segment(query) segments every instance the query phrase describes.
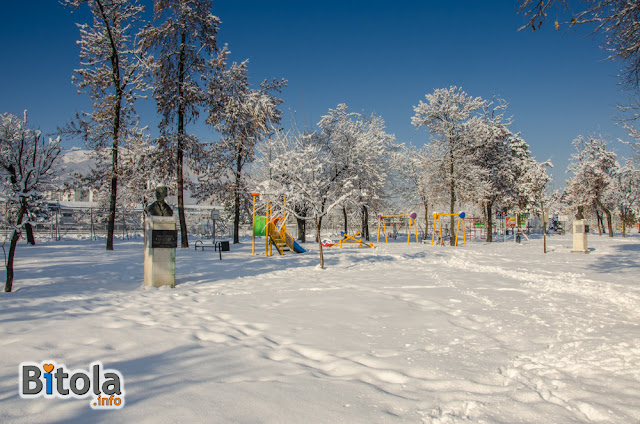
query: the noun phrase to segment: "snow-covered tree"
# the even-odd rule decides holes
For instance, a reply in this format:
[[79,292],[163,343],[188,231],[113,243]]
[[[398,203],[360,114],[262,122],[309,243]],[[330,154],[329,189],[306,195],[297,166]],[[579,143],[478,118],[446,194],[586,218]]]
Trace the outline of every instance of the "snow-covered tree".
[[611,186],[611,196],[616,204],[622,226],[622,236],[626,237],[626,228],[635,224],[639,215],[638,211],[638,207],[640,203],[640,169],[637,168],[632,160],[628,160],[624,165],[618,169],[614,178],[614,182]]
[[[148,134],[141,130],[136,131],[130,130],[127,143],[119,148],[118,155],[118,185],[117,210],[130,209],[144,203],[146,197],[154,193],[146,188],[150,184],[162,182],[165,178],[161,171],[162,167],[156,167],[154,161],[159,160],[155,147],[150,144]],[[110,205],[111,193],[110,179],[105,177],[111,172],[110,152],[103,150],[90,152],[89,157],[95,165],[87,172],[77,172],[71,175],[69,180],[65,182],[67,187],[78,190],[91,189],[95,194],[99,207],[109,209]]]
[[607,141],[600,136],[579,136],[572,142],[577,151],[572,154],[569,170],[574,174],[567,182],[565,191],[568,202],[578,209],[578,219],[582,209],[591,208],[598,208],[606,214],[609,236],[613,238],[612,217],[612,209],[616,207],[606,195],[610,186],[614,181],[614,176],[617,170],[616,154],[607,149]]
[[[610,53],[610,59],[620,59],[626,66],[623,73],[624,81],[634,89],[638,89],[640,82],[640,32],[639,28],[640,0],[584,0],[580,2],[572,2],[568,0],[550,0],[546,1],[534,0],[518,0],[519,11],[529,19],[528,25],[522,28],[531,27],[534,32],[547,20],[549,12],[555,17],[562,16],[562,12],[566,12],[570,15],[568,21],[560,23],[556,17],[555,25],[556,30],[565,25],[570,27],[589,26],[594,33],[603,33],[605,38],[605,43],[602,47]],[[552,9],[556,9],[556,13],[551,13]]]
[[146,87],[139,60],[141,51],[135,39],[134,28],[145,8],[135,0],[64,0],[63,4],[74,9],[85,6],[90,10],[93,17],[93,24],[78,24],[81,36],[79,40],[81,67],[75,71],[79,78],[74,76],[75,83],[81,90],[87,90],[93,103],[93,108],[91,112],[76,115],[76,119],[61,131],[78,136],[82,136],[96,153],[95,157],[104,160],[107,156],[104,151],[109,150],[110,166],[100,168],[100,174],[94,173],[94,177],[104,181],[99,185],[109,187],[109,212],[106,250],[113,250],[113,238],[115,223],[118,183],[120,172],[119,154],[121,147],[136,140],[137,122],[133,107],[135,101]]
[[[286,202],[273,202],[275,215],[284,210],[290,215],[301,219],[313,221],[316,229],[316,237],[319,247],[320,267],[324,269],[324,260],[321,237],[321,219],[335,208],[340,206],[345,199],[357,192],[353,182],[353,176],[344,169],[337,169],[332,157],[332,153],[316,134],[293,137],[281,131],[277,131],[265,144],[264,150],[270,152],[270,158],[261,157],[260,162],[266,168],[271,168],[278,171],[271,174],[271,179],[266,181],[262,185],[261,192],[268,192],[271,200],[287,198]],[[305,216],[297,215],[295,205],[306,205],[307,211]]]
[[519,212],[533,212],[540,206],[545,197],[547,186],[551,179],[547,172],[547,167],[554,167],[550,160],[540,163],[532,156],[528,145],[519,134],[514,134],[510,139],[510,148],[513,156],[513,160],[515,179],[515,193],[514,203],[515,209]]
[[233,63],[227,70],[226,59],[228,52],[225,48],[214,65],[217,72],[216,78],[211,79],[208,86],[209,92],[209,116],[207,120],[221,135],[221,141],[210,146],[208,166],[200,179],[196,195],[201,199],[216,196],[229,206],[234,217],[233,228],[233,243],[239,243],[239,230],[242,210],[247,210],[251,199],[245,167],[255,160],[256,143],[271,133],[273,126],[280,122],[281,113],[278,107],[283,101],[276,96],[286,84],[285,80],[262,81],[259,88],[252,89],[248,79],[247,60],[240,63]]
[[147,26],[141,33],[144,48],[148,55],[149,63],[152,69],[154,82],[153,93],[157,103],[157,109],[162,118],[160,124],[161,136],[157,141],[159,152],[171,152],[175,159],[168,162],[175,164],[178,207],[181,236],[181,247],[188,247],[188,233],[184,209],[184,158],[196,161],[201,157],[203,150],[197,138],[186,133],[186,125],[198,118],[200,110],[206,104],[207,94],[204,82],[213,71],[211,58],[218,53],[217,36],[220,19],[211,13],[212,7],[212,0],[154,0],[154,25]]
[[465,182],[470,185],[466,190],[474,193],[475,200],[481,203],[484,214],[487,242],[492,242],[492,232],[493,210],[494,205],[510,206],[515,196],[517,174],[509,142],[512,134],[508,127],[510,119],[503,117],[507,105],[503,100],[499,99],[484,105],[484,113],[479,116],[475,116],[470,119],[468,125],[469,129],[468,133],[469,139],[468,154],[474,161],[464,170],[470,177]]
[[[460,187],[471,177],[467,172],[469,168],[471,158],[468,154],[469,150],[468,121],[474,114],[484,106],[485,102],[479,97],[474,98],[470,96],[460,88],[452,86],[447,89],[437,89],[431,94],[426,95],[426,102],[421,102],[413,108],[415,113],[411,120],[415,127],[426,127],[431,134],[431,143],[437,146],[437,151],[443,153],[438,160],[438,171],[442,178],[446,182],[449,201],[449,213],[454,214]],[[450,225],[454,229],[454,217],[451,216]],[[450,244],[454,244],[453,237]]]
[[625,143],[631,146],[635,153],[634,161],[638,164],[640,164],[640,99],[636,96],[631,96],[627,105],[619,105],[618,108],[621,113],[619,121],[627,131],[629,136],[636,141],[629,143]]
[[398,151],[392,153],[393,175],[391,180],[393,194],[400,198],[406,207],[418,207],[424,209],[425,223],[425,238],[428,234],[430,211],[435,204],[443,202],[442,190],[436,189],[442,185],[437,181],[438,175],[436,167],[438,155],[433,152],[434,146],[427,144],[419,148],[412,145],[402,145]]
[[42,190],[50,188],[51,180],[54,175],[54,162],[60,153],[59,138],[45,142],[40,132],[28,128],[26,110],[23,119],[7,113],[0,115],[0,177],[3,181],[2,188],[8,202],[8,216],[4,216],[8,225],[13,228],[10,237],[10,246],[6,262],[6,275],[5,292],[11,292],[14,279],[14,271],[13,267],[17,243],[25,226],[35,217],[34,213],[37,206],[35,201],[43,197],[39,194]]
[[349,111],[347,104],[340,104],[334,109],[330,109],[327,115],[323,116],[318,125],[321,131],[318,135],[318,139],[329,150],[334,169],[342,174],[339,178],[352,180],[356,190],[352,196],[346,198],[342,205],[345,218],[345,231],[347,231],[346,208],[350,206],[356,208],[362,216],[362,236],[369,240],[368,218],[369,210],[380,197],[387,179],[390,154],[397,146],[393,143],[395,137],[385,132],[384,119],[373,114],[369,116]]

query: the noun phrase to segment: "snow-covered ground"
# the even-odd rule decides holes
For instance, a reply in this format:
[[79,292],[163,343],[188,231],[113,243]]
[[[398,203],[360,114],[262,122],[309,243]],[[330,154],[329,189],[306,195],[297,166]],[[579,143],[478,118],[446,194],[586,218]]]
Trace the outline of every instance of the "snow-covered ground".
[[[105,252],[103,242],[70,240],[18,247],[15,292],[0,295],[0,423],[79,422],[184,423],[460,423],[511,423],[640,422],[640,236],[625,239],[590,236],[590,255],[571,253],[571,235],[548,237],[548,253],[543,255],[541,238],[522,243],[471,243],[466,247],[436,247],[398,242],[374,248],[325,249],[327,270],[317,270],[318,256],[313,243],[307,243],[309,253],[271,258],[250,255],[250,242],[236,245],[219,260],[217,253],[177,249],[177,288],[141,289],[143,253],[142,241],[117,241],[115,252]],[[71,369],[87,369],[94,360],[123,373],[127,404],[118,411],[99,411],[89,408],[89,399],[20,399],[18,384],[18,363],[54,361]]]

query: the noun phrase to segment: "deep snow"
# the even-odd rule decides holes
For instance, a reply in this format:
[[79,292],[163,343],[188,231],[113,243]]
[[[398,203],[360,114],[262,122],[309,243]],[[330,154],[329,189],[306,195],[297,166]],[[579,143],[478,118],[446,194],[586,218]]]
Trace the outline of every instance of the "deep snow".
[[[518,244],[475,242],[456,248],[394,242],[376,249],[362,248],[325,249],[327,270],[319,270],[316,244],[306,243],[309,253],[279,257],[250,256],[250,242],[232,246],[220,262],[217,253],[177,249],[177,288],[142,289],[143,241],[117,241],[115,252],[106,252],[102,241],[72,240],[18,246],[15,293],[0,295],[0,423],[68,422],[349,423],[457,423],[640,422],[640,237],[589,237],[590,255],[571,253],[571,235],[548,237],[548,253],[543,255],[541,238]],[[95,360],[122,373],[126,389],[126,406],[118,411],[94,411],[89,406],[89,399],[20,399],[18,392],[18,363],[49,361],[84,370]]]

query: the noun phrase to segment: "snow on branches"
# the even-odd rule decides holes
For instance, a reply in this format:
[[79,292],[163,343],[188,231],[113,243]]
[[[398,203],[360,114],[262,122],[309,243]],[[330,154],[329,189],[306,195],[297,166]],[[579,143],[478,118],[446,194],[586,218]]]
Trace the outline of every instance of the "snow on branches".
[[211,145],[208,154],[208,165],[199,181],[196,196],[201,199],[216,197],[223,201],[234,217],[233,232],[233,243],[239,243],[239,228],[242,210],[246,209],[250,198],[245,167],[255,159],[255,148],[258,141],[266,137],[272,132],[272,128],[280,122],[281,112],[277,107],[283,102],[277,95],[286,85],[286,80],[263,81],[258,88],[252,88],[248,78],[247,61],[231,64],[228,68],[226,59],[229,53],[226,47],[213,62],[212,66],[216,71],[215,76],[208,81],[208,103],[209,115],[207,121],[221,136],[220,142]]
[[[385,162],[388,158],[389,150],[395,148],[394,137],[385,132],[383,119],[374,115],[369,117],[349,112],[347,105],[341,104],[320,119],[318,126],[320,131],[295,136],[279,131],[260,146],[261,157],[259,163],[268,179],[262,184],[261,192],[267,192],[270,199],[286,198],[286,203],[274,202],[275,208],[284,208],[287,213],[301,220],[313,220],[316,230],[316,238],[319,245],[321,268],[324,264],[320,234],[323,218],[334,209],[351,203],[366,209],[374,200],[386,177]],[[304,210],[304,215],[298,212]]]
[[119,150],[123,145],[138,143],[147,139],[140,136],[137,117],[134,110],[134,102],[147,87],[141,61],[142,49],[136,39],[135,28],[144,9],[136,0],[66,0],[62,3],[74,10],[86,4],[93,16],[93,24],[77,24],[80,30],[80,54],[81,68],[74,70],[79,77],[74,76],[73,80],[80,90],[87,90],[93,103],[91,112],[76,115],[75,120],[60,131],[71,135],[82,137],[95,152],[96,159],[101,159],[99,169],[87,178],[96,182],[96,187],[109,187],[109,214],[106,250],[113,250],[113,238],[115,225],[118,179],[120,173]]
[[[532,158],[527,145],[519,135],[515,135],[510,131],[511,119],[504,116],[506,104],[501,98],[488,102],[478,97],[471,97],[460,88],[453,86],[447,89],[438,89],[426,96],[426,102],[421,102],[414,108],[415,114],[412,118],[412,124],[417,127],[427,127],[431,136],[429,156],[431,177],[425,180],[440,193],[447,193],[450,214],[454,214],[457,201],[473,202],[481,206],[484,212],[487,228],[490,228],[493,206],[507,207],[521,213],[533,208],[549,181],[545,167]],[[453,228],[453,216],[450,223]]]
[[[156,0],[154,4],[154,25],[147,25],[141,33],[142,45],[145,49],[146,61],[152,71],[154,84],[153,93],[161,119],[159,126],[162,134],[158,144],[159,152],[175,149],[175,158],[170,161],[175,164],[178,208],[181,237],[181,247],[188,248],[188,231],[184,207],[184,181],[183,170],[185,157],[193,162],[200,160],[200,155],[188,155],[193,151],[202,152],[197,139],[188,135],[185,126],[198,118],[200,110],[207,102],[207,94],[203,84],[214,71],[215,56],[218,52],[217,36],[220,19],[211,13],[212,7],[212,0]],[[191,143],[191,150],[186,143]]]
[[[25,110],[24,118],[20,119],[14,115],[5,113],[0,116],[0,174],[3,178],[3,193],[10,202],[20,204],[27,202],[36,196],[44,189],[49,188],[53,174],[53,164],[60,152],[59,137],[45,142],[40,131],[29,129]],[[27,221],[20,220],[14,224],[16,229],[21,228]]]
[[7,277],[4,291],[11,292],[13,283],[13,261],[16,247],[22,231],[35,216],[36,201],[41,197],[41,191],[50,187],[54,173],[54,163],[60,153],[60,138],[50,139],[46,143],[42,137],[41,132],[28,128],[26,110],[23,119],[7,113],[0,115],[0,175],[2,179],[2,190],[7,199],[8,205],[8,216],[4,217],[13,228],[10,238],[11,242],[7,263]]

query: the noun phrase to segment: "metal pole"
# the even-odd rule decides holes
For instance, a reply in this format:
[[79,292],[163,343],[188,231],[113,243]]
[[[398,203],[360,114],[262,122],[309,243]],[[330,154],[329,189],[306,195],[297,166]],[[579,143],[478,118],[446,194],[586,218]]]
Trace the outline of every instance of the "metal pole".
[[255,255],[255,211],[256,197],[260,194],[258,193],[252,193],[253,201],[252,222],[252,255]]
[[546,238],[545,219],[543,202],[541,200],[542,219],[543,242],[543,253],[547,254],[546,247]]
[[56,211],[56,241],[59,241],[60,239],[60,232],[59,223],[59,219],[58,215],[60,210],[60,205],[58,202],[58,208]]

